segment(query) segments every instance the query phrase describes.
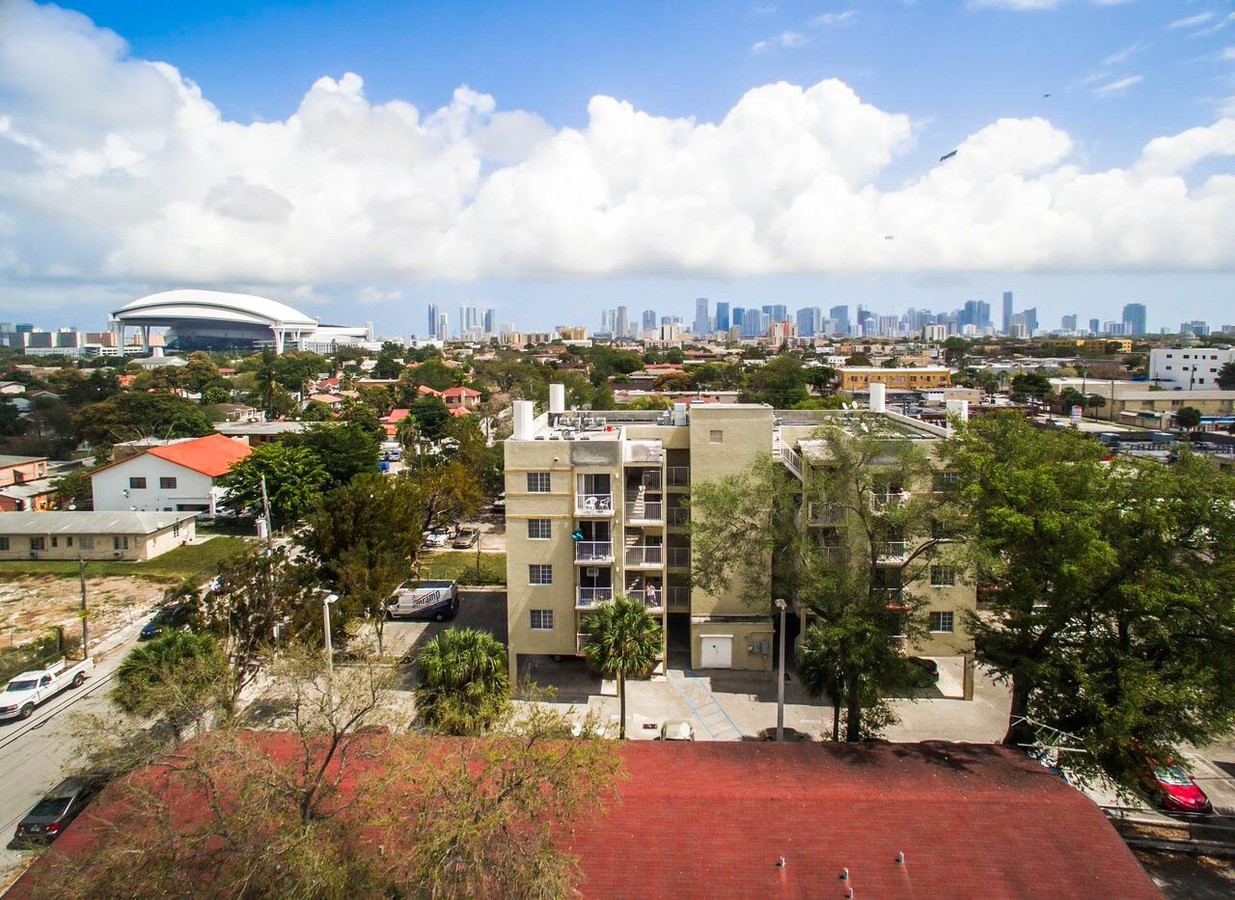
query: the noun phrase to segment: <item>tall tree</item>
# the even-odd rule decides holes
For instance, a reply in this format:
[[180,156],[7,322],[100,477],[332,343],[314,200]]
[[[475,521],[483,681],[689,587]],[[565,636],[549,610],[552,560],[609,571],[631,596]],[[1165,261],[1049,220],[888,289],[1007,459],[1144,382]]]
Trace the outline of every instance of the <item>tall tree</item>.
[[741,398],[743,402],[765,403],[778,408],[791,408],[810,399],[807,387],[808,377],[799,357],[787,354],[775,357],[756,369],[749,377]]
[[641,678],[650,673],[662,649],[663,631],[661,623],[649,613],[645,605],[618,594],[613,600],[602,603],[581,621],[580,629],[587,635],[584,651],[588,663],[604,676],[616,679],[620,710],[619,739],[626,739],[626,681],[631,678]]
[[250,455],[235,464],[229,472],[216,482],[227,491],[224,503],[227,508],[250,515],[261,515],[263,510],[263,478],[270,511],[271,527],[278,529],[295,521],[307,512],[328,483],[328,476],[318,457],[309,449],[276,442],[257,446]]
[[1223,390],[1235,390],[1235,361],[1229,361],[1221,367],[1216,377],[1216,382],[1219,388]]
[[116,671],[116,685],[112,692],[112,700],[124,711],[144,718],[161,716],[171,729],[176,743],[180,743],[191,730],[201,725],[213,713],[225,711],[230,704],[231,695],[227,688],[227,657],[212,635],[173,631],[131,649]]
[[345,484],[361,473],[372,473],[377,472],[380,444],[372,431],[352,422],[312,424],[299,434],[289,435],[281,441],[288,446],[308,448],[317,457],[328,477],[328,487],[333,488]]
[[125,441],[151,437],[158,438],[200,437],[213,433],[213,428],[197,404],[168,393],[138,393],[125,391],[80,408],[73,417],[75,433],[78,438],[97,446],[108,446]]
[[1040,432],[1014,414],[975,419],[952,449],[970,534],[967,544],[980,578],[991,587],[988,613],[971,621],[978,658],[1012,686],[1006,743],[1031,742],[1029,718],[1076,735],[1088,753],[1073,763],[1131,784],[1143,753],[1167,757],[1181,741],[1201,742],[1230,728],[1235,719],[1235,500],[1235,481],[1186,451],[1169,467],[1118,456],[1107,462],[1103,446],[1075,432]]
[[506,648],[487,631],[451,628],[442,632],[424,646],[416,656],[417,680],[415,696],[417,714],[427,727],[438,733],[458,735],[480,735],[500,719],[509,702],[509,686]]

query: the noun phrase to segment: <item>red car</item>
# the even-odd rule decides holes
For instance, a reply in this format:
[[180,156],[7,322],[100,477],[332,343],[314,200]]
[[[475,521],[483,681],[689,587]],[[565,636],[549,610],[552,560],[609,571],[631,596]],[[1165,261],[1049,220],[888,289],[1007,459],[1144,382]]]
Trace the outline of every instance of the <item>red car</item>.
[[1187,772],[1171,760],[1164,764],[1150,761],[1148,767],[1141,775],[1142,785],[1151,798],[1167,811],[1190,813],[1212,814],[1213,810],[1210,800]]

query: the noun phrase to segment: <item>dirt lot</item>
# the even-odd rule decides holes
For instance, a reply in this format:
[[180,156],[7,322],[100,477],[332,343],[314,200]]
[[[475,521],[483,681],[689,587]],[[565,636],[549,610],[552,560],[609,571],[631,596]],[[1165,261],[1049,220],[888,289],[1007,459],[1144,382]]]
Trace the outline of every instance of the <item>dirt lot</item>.
[[[80,634],[80,584],[77,579],[43,575],[0,580],[0,646],[7,647],[46,635],[53,625],[63,625],[70,636]],[[120,627],[147,616],[160,601],[167,584],[145,578],[106,576],[87,579],[87,599],[90,611],[90,633],[92,645]]]

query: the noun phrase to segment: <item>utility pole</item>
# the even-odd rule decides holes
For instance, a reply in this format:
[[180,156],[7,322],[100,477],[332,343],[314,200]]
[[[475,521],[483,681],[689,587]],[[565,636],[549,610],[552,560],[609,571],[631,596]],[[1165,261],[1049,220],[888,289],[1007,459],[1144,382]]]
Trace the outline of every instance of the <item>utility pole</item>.
[[85,573],[85,560],[79,555],[80,598],[82,638],[82,649],[83,659],[89,658],[88,644],[88,616],[87,593]]
[[777,742],[784,742],[784,695],[785,673],[786,617],[787,604],[785,600],[779,598],[774,601],[779,613],[780,624],[779,633],[779,672],[777,698],[778,707],[777,712],[777,721],[776,738]]
[[267,548],[268,552],[273,550],[273,537],[270,510],[265,475],[261,475],[261,485],[263,509],[263,514],[265,522]]

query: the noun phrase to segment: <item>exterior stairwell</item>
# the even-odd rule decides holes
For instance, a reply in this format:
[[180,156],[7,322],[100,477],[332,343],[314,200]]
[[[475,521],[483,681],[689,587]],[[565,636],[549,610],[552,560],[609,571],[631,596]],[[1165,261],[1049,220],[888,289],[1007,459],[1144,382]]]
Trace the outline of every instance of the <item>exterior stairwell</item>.
[[800,454],[787,444],[782,441],[779,428],[775,428],[773,432],[772,449],[772,457],[782,464],[793,475],[801,482],[803,479],[803,468]]

